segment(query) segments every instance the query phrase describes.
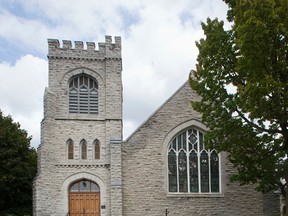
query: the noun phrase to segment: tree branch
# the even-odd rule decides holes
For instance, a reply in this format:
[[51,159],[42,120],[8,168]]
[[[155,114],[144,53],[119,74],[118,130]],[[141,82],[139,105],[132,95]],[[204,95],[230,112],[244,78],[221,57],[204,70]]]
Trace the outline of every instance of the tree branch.
[[269,129],[263,128],[251,121],[247,118],[245,117],[243,113],[236,108],[236,111],[241,118],[248,124],[257,129],[264,132],[271,133],[280,133],[283,131],[274,129]]

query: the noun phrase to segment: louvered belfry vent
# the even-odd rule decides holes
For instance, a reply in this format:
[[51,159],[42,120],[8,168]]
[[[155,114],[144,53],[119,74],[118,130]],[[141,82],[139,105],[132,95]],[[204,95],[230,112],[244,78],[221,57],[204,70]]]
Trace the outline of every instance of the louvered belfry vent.
[[91,114],[98,114],[98,85],[95,79],[85,74],[81,74],[73,77],[72,78],[69,83],[69,111],[70,113]]

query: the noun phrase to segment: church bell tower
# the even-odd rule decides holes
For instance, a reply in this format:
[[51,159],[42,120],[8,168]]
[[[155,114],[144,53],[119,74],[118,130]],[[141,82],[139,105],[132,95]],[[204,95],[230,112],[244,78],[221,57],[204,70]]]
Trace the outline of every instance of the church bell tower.
[[116,36],[113,43],[111,36],[106,36],[104,43],[98,43],[98,49],[95,48],[95,43],[88,41],[85,49],[82,41],[76,41],[73,47],[71,41],[64,40],[61,46],[58,40],[48,39],[49,50],[48,54],[49,72],[48,86],[45,90],[44,97],[44,117],[41,123],[41,143],[38,149],[38,171],[34,183],[33,211],[36,216],[71,215],[122,216],[122,181],[121,158],[122,128],[122,76],[121,38]]

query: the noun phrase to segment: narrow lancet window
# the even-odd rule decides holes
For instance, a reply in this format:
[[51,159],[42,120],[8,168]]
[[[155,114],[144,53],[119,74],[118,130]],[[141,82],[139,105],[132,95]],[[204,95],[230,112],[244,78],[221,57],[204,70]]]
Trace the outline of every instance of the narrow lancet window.
[[68,139],[66,143],[67,149],[67,153],[68,159],[74,159],[74,145],[72,139]]
[[83,139],[82,141],[81,139],[80,145],[81,155],[81,159],[85,159],[83,160],[87,159],[87,142]]
[[96,139],[93,144],[94,148],[94,159],[100,159],[100,143],[98,139]]

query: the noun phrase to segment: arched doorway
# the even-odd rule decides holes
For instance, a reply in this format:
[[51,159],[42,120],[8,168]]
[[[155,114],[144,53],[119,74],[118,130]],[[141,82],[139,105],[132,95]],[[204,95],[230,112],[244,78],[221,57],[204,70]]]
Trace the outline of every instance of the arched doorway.
[[69,216],[100,216],[100,190],[99,186],[95,183],[91,181],[84,179],[81,180],[73,183],[69,188]]

